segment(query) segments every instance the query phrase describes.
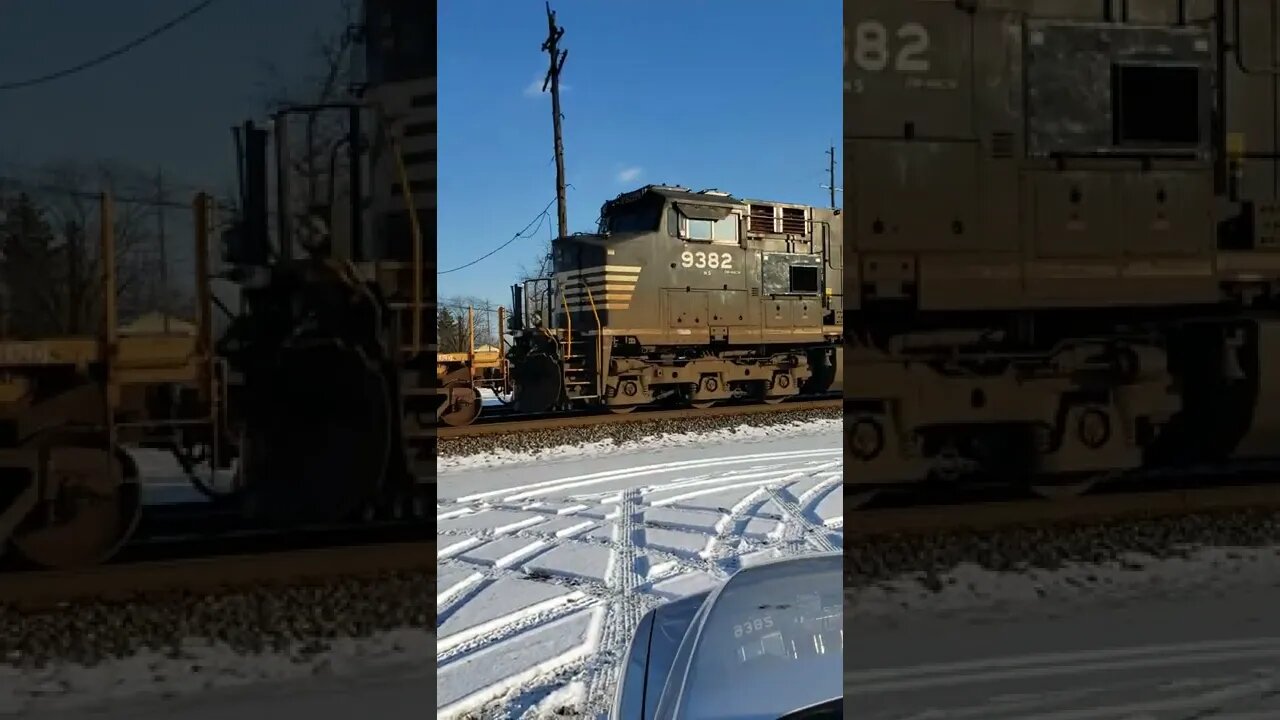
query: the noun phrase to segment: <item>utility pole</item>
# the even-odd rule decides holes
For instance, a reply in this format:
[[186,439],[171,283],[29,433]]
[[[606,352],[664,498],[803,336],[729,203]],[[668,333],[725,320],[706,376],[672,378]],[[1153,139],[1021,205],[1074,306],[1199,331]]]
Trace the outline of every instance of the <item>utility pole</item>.
[[830,146],[826,152],[829,156],[828,172],[829,176],[829,184],[820,186],[830,190],[830,207],[835,210],[838,207],[836,203],[836,192],[841,191],[842,193],[842,188],[837,187],[835,170],[836,166],[835,150],[834,146]]
[[558,236],[563,237],[568,235],[566,199],[566,189],[559,89],[559,79],[568,51],[560,49],[558,44],[565,30],[557,26],[554,12],[547,1],[546,6],[548,25],[548,36],[542,45],[542,50],[549,54],[550,65],[542,89],[545,93],[550,86],[552,105],[557,191],[557,208]]

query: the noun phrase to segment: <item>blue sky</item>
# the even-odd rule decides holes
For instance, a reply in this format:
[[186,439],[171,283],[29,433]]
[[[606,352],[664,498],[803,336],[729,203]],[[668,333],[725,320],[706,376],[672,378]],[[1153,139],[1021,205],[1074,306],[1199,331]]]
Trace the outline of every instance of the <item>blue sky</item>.
[[[32,88],[0,93],[0,174],[27,174],[49,161],[118,159],[146,169],[160,168],[187,192],[199,188],[222,192],[234,189],[235,161],[230,128],[250,117],[262,117],[272,87],[283,83],[301,88],[315,69],[311,47],[316,34],[344,26],[340,0],[220,0],[196,16],[131,52],[84,72]],[[166,22],[194,4],[194,0],[6,0],[0,3],[0,83],[22,80],[74,65],[114,48]]]
[[[643,1],[557,0],[553,3],[569,54],[561,81],[569,87],[562,94],[570,231],[591,231],[603,201],[647,183],[679,184],[697,189],[713,187],[742,196],[827,205],[826,148],[835,143],[839,159],[842,108],[841,5],[837,0],[649,0]],[[549,58],[539,49],[547,31],[543,0],[441,0],[439,14],[438,269],[446,271],[472,261],[508,241],[555,198],[555,179],[549,94],[539,93]],[[439,296],[476,296],[509,306],[509,289],[523,266],[533,268],[555,222],[554,206],[535,237],[519,240],[476,266],[439,276]]]

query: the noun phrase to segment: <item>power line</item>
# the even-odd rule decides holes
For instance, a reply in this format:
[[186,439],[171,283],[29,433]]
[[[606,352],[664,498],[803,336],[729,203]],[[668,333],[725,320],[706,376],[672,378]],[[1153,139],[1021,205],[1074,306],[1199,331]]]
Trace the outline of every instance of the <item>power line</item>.
[[[31,181],[11,176],[0,175],[0,193],[12,188],[20,192],[28,191],[36,193],[58,194],[85,200],[96,200],[100,198],[100,193],[71,186]],[[138,204],[175,209],[191,209],[192,204],[163,199],[157,196],[119,194],[111,193],[113,202],[120,203]],[[231,209],[235,207],[229,200],[213,198],[219,209]]]
[[0,92],[21,89],[61,79],[104,63],[128,52],[138,47],[173,28],[212,5],[217,0],[203,0],[183,13],[146,33],[112,50],[78,64],[52,73],[19,81],[0,83]]
[[529,237],[540,228],[542,223],[548,216],[550,208],[559,200],[559,196],[550,201],[539,214],[509,240],[497,248],[477,259],[455,268],[437,273],[439,275],[455,272],[477,264],[504,249],[521,237]]

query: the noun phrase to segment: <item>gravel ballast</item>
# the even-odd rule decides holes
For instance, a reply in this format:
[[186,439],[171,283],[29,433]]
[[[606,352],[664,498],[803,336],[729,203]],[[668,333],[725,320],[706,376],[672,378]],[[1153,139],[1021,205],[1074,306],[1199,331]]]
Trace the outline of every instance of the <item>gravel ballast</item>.
[[909,622],[911,618],[933,615],[995,621],[1012,616],[1049,618],[1122,603],[1212,597],[1274,585],[1280,577],[1280,513],[1260,511],[1201,514],[1085,525],[1009,528],[984,532],[954,532],[906,537],[869,539],[847,547],[845,564],[846,624]]
[[433,663],[435,607],[428,593],[428,573],[402,573],[367,579],[349,579],[298,587],[274,586],[239,590],[216,595],[170,594],[117,603],[77,602],[52,610],[25,612],[0,606],[0,714],[42,707],[67,708],[142,695],[173,696],[221,687],[333,674],[359,673],[378,664]]
[[840,420],[842,416],[839,407],[821,410],[791,411],[745,415],[704,416],[691,411],[688,416],[675,419],[639,420],[582,427],[553,428],[498,435],[450,438],[443,438],[438,441],[438,458],[452,458],[496,453],[529,454],[569,445],[587,445],[595,443],[612,443],[618,445],[644,442],[654,437],[720,432],[745,427],[763,428],[826,420]]
[[1073,526],[1015,527],[983,532],[970,531],[872,539],[849,546],[846,556],[845,587],[858,587],[916,572],[935,577],[966,563],[997,572],[1013,572],[1031,569],[1057,570],[1071,563],[1104,563],[1118,561],[1135,554],[1159,558],[1181,558],[1197,547],[1245,547],[1260,548],[1280,544],[1280,514],[1267,511],[1250,511],[1230,513],[1208,514]]

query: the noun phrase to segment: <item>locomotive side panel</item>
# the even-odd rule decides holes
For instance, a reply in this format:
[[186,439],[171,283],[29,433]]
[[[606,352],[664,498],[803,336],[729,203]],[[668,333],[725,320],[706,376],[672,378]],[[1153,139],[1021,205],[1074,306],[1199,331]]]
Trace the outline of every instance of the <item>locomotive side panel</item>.
[[[1222,457],[1237,447],[1245,428],[1277,425],[1251,413],[1263,396],[1267,322],[1243,315],[1230,304],[1250,277],[1266,299],[1280,267],[1262,253],[1218,251],[1264,247],[1277,183],[1273,156],[1245,152],[1245,133],[1277,134],[1271,86],[1247,99],[1259,80],[1224,55],[1232,19],[1206,23],[1220,2],[1069,3],[1052,1],[951,3],[861,2],[847,13],[846,184],[854,194],[847,288],[854,314],[845,318],[851,357],[845,379],[851,422],[846,441],[854,483],[875,484],[930,476],[955,480],[977,472],[1015,482]],[[1270,24],[1276,3],[1253,3],[1244,12]],[[1275,48],[1273,26],[1255,46],[1267,58]],[[1240,31],[1245,45],[1257,32]]]

